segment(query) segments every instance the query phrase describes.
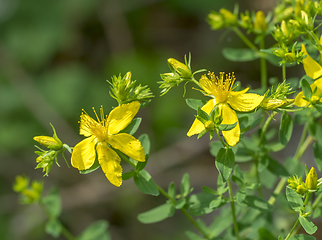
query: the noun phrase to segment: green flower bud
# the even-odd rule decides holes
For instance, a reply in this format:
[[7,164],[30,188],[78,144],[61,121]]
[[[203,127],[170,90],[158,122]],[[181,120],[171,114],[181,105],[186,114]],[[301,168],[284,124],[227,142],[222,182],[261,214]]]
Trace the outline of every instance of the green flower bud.
[[320,101],[320,97],[315,95],[310,98],[312,99],[310,99],[312,104],[316,104]]
[[16,176],[15,182],[13,186],[13,190],[16,192],[20,192],[27,188],[29,184],[29,179],[27,177],[21,176]]
[[47,136],[35,136],[33,139],[44,146],[50,149],[57,150],[62,148],[63,146],[62,142],[58,139],[59,140],[58,142],[55,138]]
[[267,27],[267,25],[264,12],[260,11],[259,10],[256,14],[254,24],[254,30],[260,33],[264,33],[266,31]]
[[315,170],[313,166],[307,176],[305,183],[305,184],[309,190],[316,190],[317,186],[317,175]]
[[173,58],[170,58],[166,61],[168,61],[169,66],[171,70],[175,71],[179,75],[184,78],[188,78],[187,79],[191,78],[192,74],[191,69],[185,64],[184,64]]
[[307,189],[306,190],[305,186],[301,185],[298,185],[296,189],[296,192],[302,195],[304,195],[306,193]]
[[220,29],[225,27],[224,19],[223,19],[222,15],[221,15],[218,13],[214,11],[212,12],[208,15],[208,21],[211,27],[211,28],[215,30]]
[[237,16],[228,10],[223,8],[219,10],[221,11],[220,12],[224,20],[227,25],[236,26],[237,24]]
[[205,128],[207,131],[211,131],[215,129],[215,125],[214,122],[213,122],[209,120],[210,121],[208,121],[204,124]]
[[291,53],[287,53],[285,54],[285,58],[288,62],[292,62],[296,61],[296,57],[294,53],[290,52]]

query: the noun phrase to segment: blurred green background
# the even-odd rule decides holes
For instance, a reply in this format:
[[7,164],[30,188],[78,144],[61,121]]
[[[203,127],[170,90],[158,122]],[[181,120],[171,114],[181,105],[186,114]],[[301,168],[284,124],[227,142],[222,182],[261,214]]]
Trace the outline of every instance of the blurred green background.
[[[109,86],[107,82],[113,75],[124,74],[128,71],[132,71],[132,78],[144,85],[149,85],[155,97],[148,107],[138,113],[144,119],[137,134],[148,133],[152,144],[150,159],[146,168],[157,183],[166,188],[172,180],[178,186],[184,172],[188,172],[196,192],[201,191],[200,185],[215,185],[217,175],[213,159],[209,153],[209,141],[207,137],[197,140],[186,136],[195,112],[186,106],[183,96],[183,87],[175,88],[161,98],[157,82],[161,80],[159,74],[169,72],[166,60],[171,57],[182,61],[185,54],[192,53],[192,70],[205,68],[216,73],[234,71],[237,78],[245,86],[250,82],[254,88],[259,86],[259,65],[258,61],[236,64],[224,59],[221,53],[223,46],[244,47],[243,43],[232,33],[221,31],[211,31],[206,21],[207,14],[212,10],[218,10],[223,7],[233,10],[234,4],[238,2],[241,12],[245,9],[271,11],[276,1],[162,0],[60,0],[52,1],[36,0],[0,0],[0,6],[0,172],[0,239],[21,240],[54,239],[43,232],[45,216],[39,206],[23,206],[18,204],[18,195],[11,190],[16,175],[24,174],[32,179],[45,181],[45,193],[53,186],[57,186],[62,196],[63,207],[62,222],[77,236],[91,223],[102,218],[109,221],[112,240],[161,239],[186,239],[182,231],[194,228],[179,212],[172,218],[160,223],[144,225],[136,220],[137,215],[164,202],[165,198],[142,195],[130,179],[119,189],[109,183],[100,169],[88,175],[80,175],[77,170],[66,166],[63,159],[59,159],[61,167],[54,165],[48,177],[43,178],[41,169],[35,170],[36,158],[33,135],[53,135],[49,122],[54,125],[58,135],[63,142],[73,146],[83,138],[78,135],[78,119],[83,108],[91,115],[91,108],[103,105],[107,113],[117,102],[109,96]],[[188,85],[187,97],[202,97]],[[124,164],[125,171],[130,167]]]

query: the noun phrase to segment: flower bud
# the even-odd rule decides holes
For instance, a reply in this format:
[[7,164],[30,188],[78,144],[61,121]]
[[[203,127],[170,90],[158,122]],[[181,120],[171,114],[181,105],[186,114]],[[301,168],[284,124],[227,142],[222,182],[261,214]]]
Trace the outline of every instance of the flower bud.
[[56,139],[52,137],[46,136],[35,136],[33,139],[44,146],[50,149],[57,150],[63,147],[63,145],[61,141],[57,138]]
[[263,11],[259,11],[256,13],[254,25],[254,30],[260,32],[260,33],[264,33],[266,31],[267,27],[267,25],[264,12]]
[[285,54],[285,58],[288,62],[292,62],[296,61],[296,57],[294,53],[290,52],[291,53],[287,53]]
[[313,166],[307,176],[305,183],[305,184],[309,190],[315,190],[317,187],[317,175],[315,170]]
[[296,192],[302,195],[304,195],[306,193],[306,189],[305,186],[301,185],[298,185],[296,189]]
[[313,104],[317,104],[320,100],[320,97],[315,95],[313,95],[310,100],[311,100],[312,105]]
[[211,12],[208,16],[208,21],[212,29],[216,30],[219,29],[224,28],[225,25],[223,17],[219,13],[212,11],[214,12]]
[[16,176],[15,182],[13,186],[13,190],[16,192],[20,192],[27,188],[29,184],[29,179],[26,177],[20,176]]
[[190,79],[192,75],[191,69],[185,64],[184,64],[173,58],[170,58],[166,61],[168,61],[169,66],[171,70],[173,70],[181,76],[181,77]]
[[209,120],[210,121],[208,121],[204,124],[205,128],[207,131],[211,131],[215,129],[215,125],[214,122],[213,122]]
[[237,16],[228,10],[223,8],[219,10],[221,11],[220,12],[223,17],[224,21],[229,25],[234,26],[237,24]]

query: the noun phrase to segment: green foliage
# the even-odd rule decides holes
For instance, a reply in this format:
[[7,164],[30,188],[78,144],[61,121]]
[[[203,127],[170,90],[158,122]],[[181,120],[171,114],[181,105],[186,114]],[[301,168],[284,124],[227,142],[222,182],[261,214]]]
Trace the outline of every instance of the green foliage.
[[146,170],[142,170],[132,178],[134,178],[134,181],[139,190],[146,194],[151,194],[149,195],[157,196],[159,195],[159,191],[157,186],[150,175]]
[[216,166],[218,170],[221,175],[224,182],[226,182],[229,178],[234,166],[235,162],[235,157],[233,151],[230,149],[232,148],[221,148],[218,153],[216,159]]
[[146,212],[142,213],[138,215],[138,220],[142,223],[148,224],[149,223],[153,223],[161,221],[165,219],[173,216],[175,212],[175,206],[171,203],[166,203],[157,207]]
[[107,221],[103,220],[101,220],[93,223],[85,229],[82,233],[77,239],[82,240],[110,240],[112,239],[108,231],[108,229],[109,225]]

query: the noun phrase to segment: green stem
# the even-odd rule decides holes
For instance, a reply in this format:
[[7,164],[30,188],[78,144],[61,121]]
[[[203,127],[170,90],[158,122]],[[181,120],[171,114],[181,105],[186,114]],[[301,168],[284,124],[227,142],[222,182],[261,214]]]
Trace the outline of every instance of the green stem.
[[[299,217],[293,226],[291,230],[285,239],[286,240],[288,240],[291,236],[294,231],[297,227],[297,226],[299,223]],[[304,214],[305,212],[305,208],[309,199],[309,195],[310,194],[306,193],[305,200],[303,204],[303,205],[302,209],[301,214]]]
[[[309,136],[306,138],[307,133],[308,129],[308,124],[305,124],[304,128],[303,129],[301,138],[299,142],[297,150],[293,158],[294,163],[295,162],[298,162],[307,148],[312,142],[314,140],[313,137]],[[281,179],[274,191],[273,194],[268,201],[269,203],[273,205],[275,202],[275,195],[279,194],[284,188],[285,185],[287,181],[287,178],[281,178]]]
[[[180,209],[182,212],[187,218],[200,232],[206,239],[210,239],[208,235],[191,216],[187,211],[186,209]],[[176,200],[169,196],[166,191],[162,189],[159,185],[157,185],[159,192],[167,198],[172,201],[173,201],[174,204],[176,204]]]
[[259,147],[260,146],[261,146],[263,142],[266,132],[270,123],[274,118],[277,113],[278,112],[273,112],[267,119],[263,126],[262,131],[260,137]]
[[237,238],[237,240],[240,240],[239,231],[237,221],[235,209],[235,202],[233,194],[232,189],[230,178],[228,180],[229,193],[231,206],[231,207],[233,219],[234,225],[235,234]]
[[[265,58],[261,57],[260,60],[261,77],[261,87],[264,89],[268,88],[267,87],[267,63]],[[265,49],[265,40],[263,36],[260,41],[260,49]]]
[[285,62],[283,62],[282,67],[282,79],[283,81],[286,80],[286,67]]
[[64,237],[68,240],[77,240],[77,238],[72,235],[63,225],[61,231],[61,232]]
[[219,139],[223,145],[225,148],[226,146],[226,145],[224,141],[222,139],[219,133],[219,131],[216,127],[215,131]]
[[239,37],[248,47],[256,52],[260,52],[259,51],[255,45],[236,27],[233,27],[232,29]]

